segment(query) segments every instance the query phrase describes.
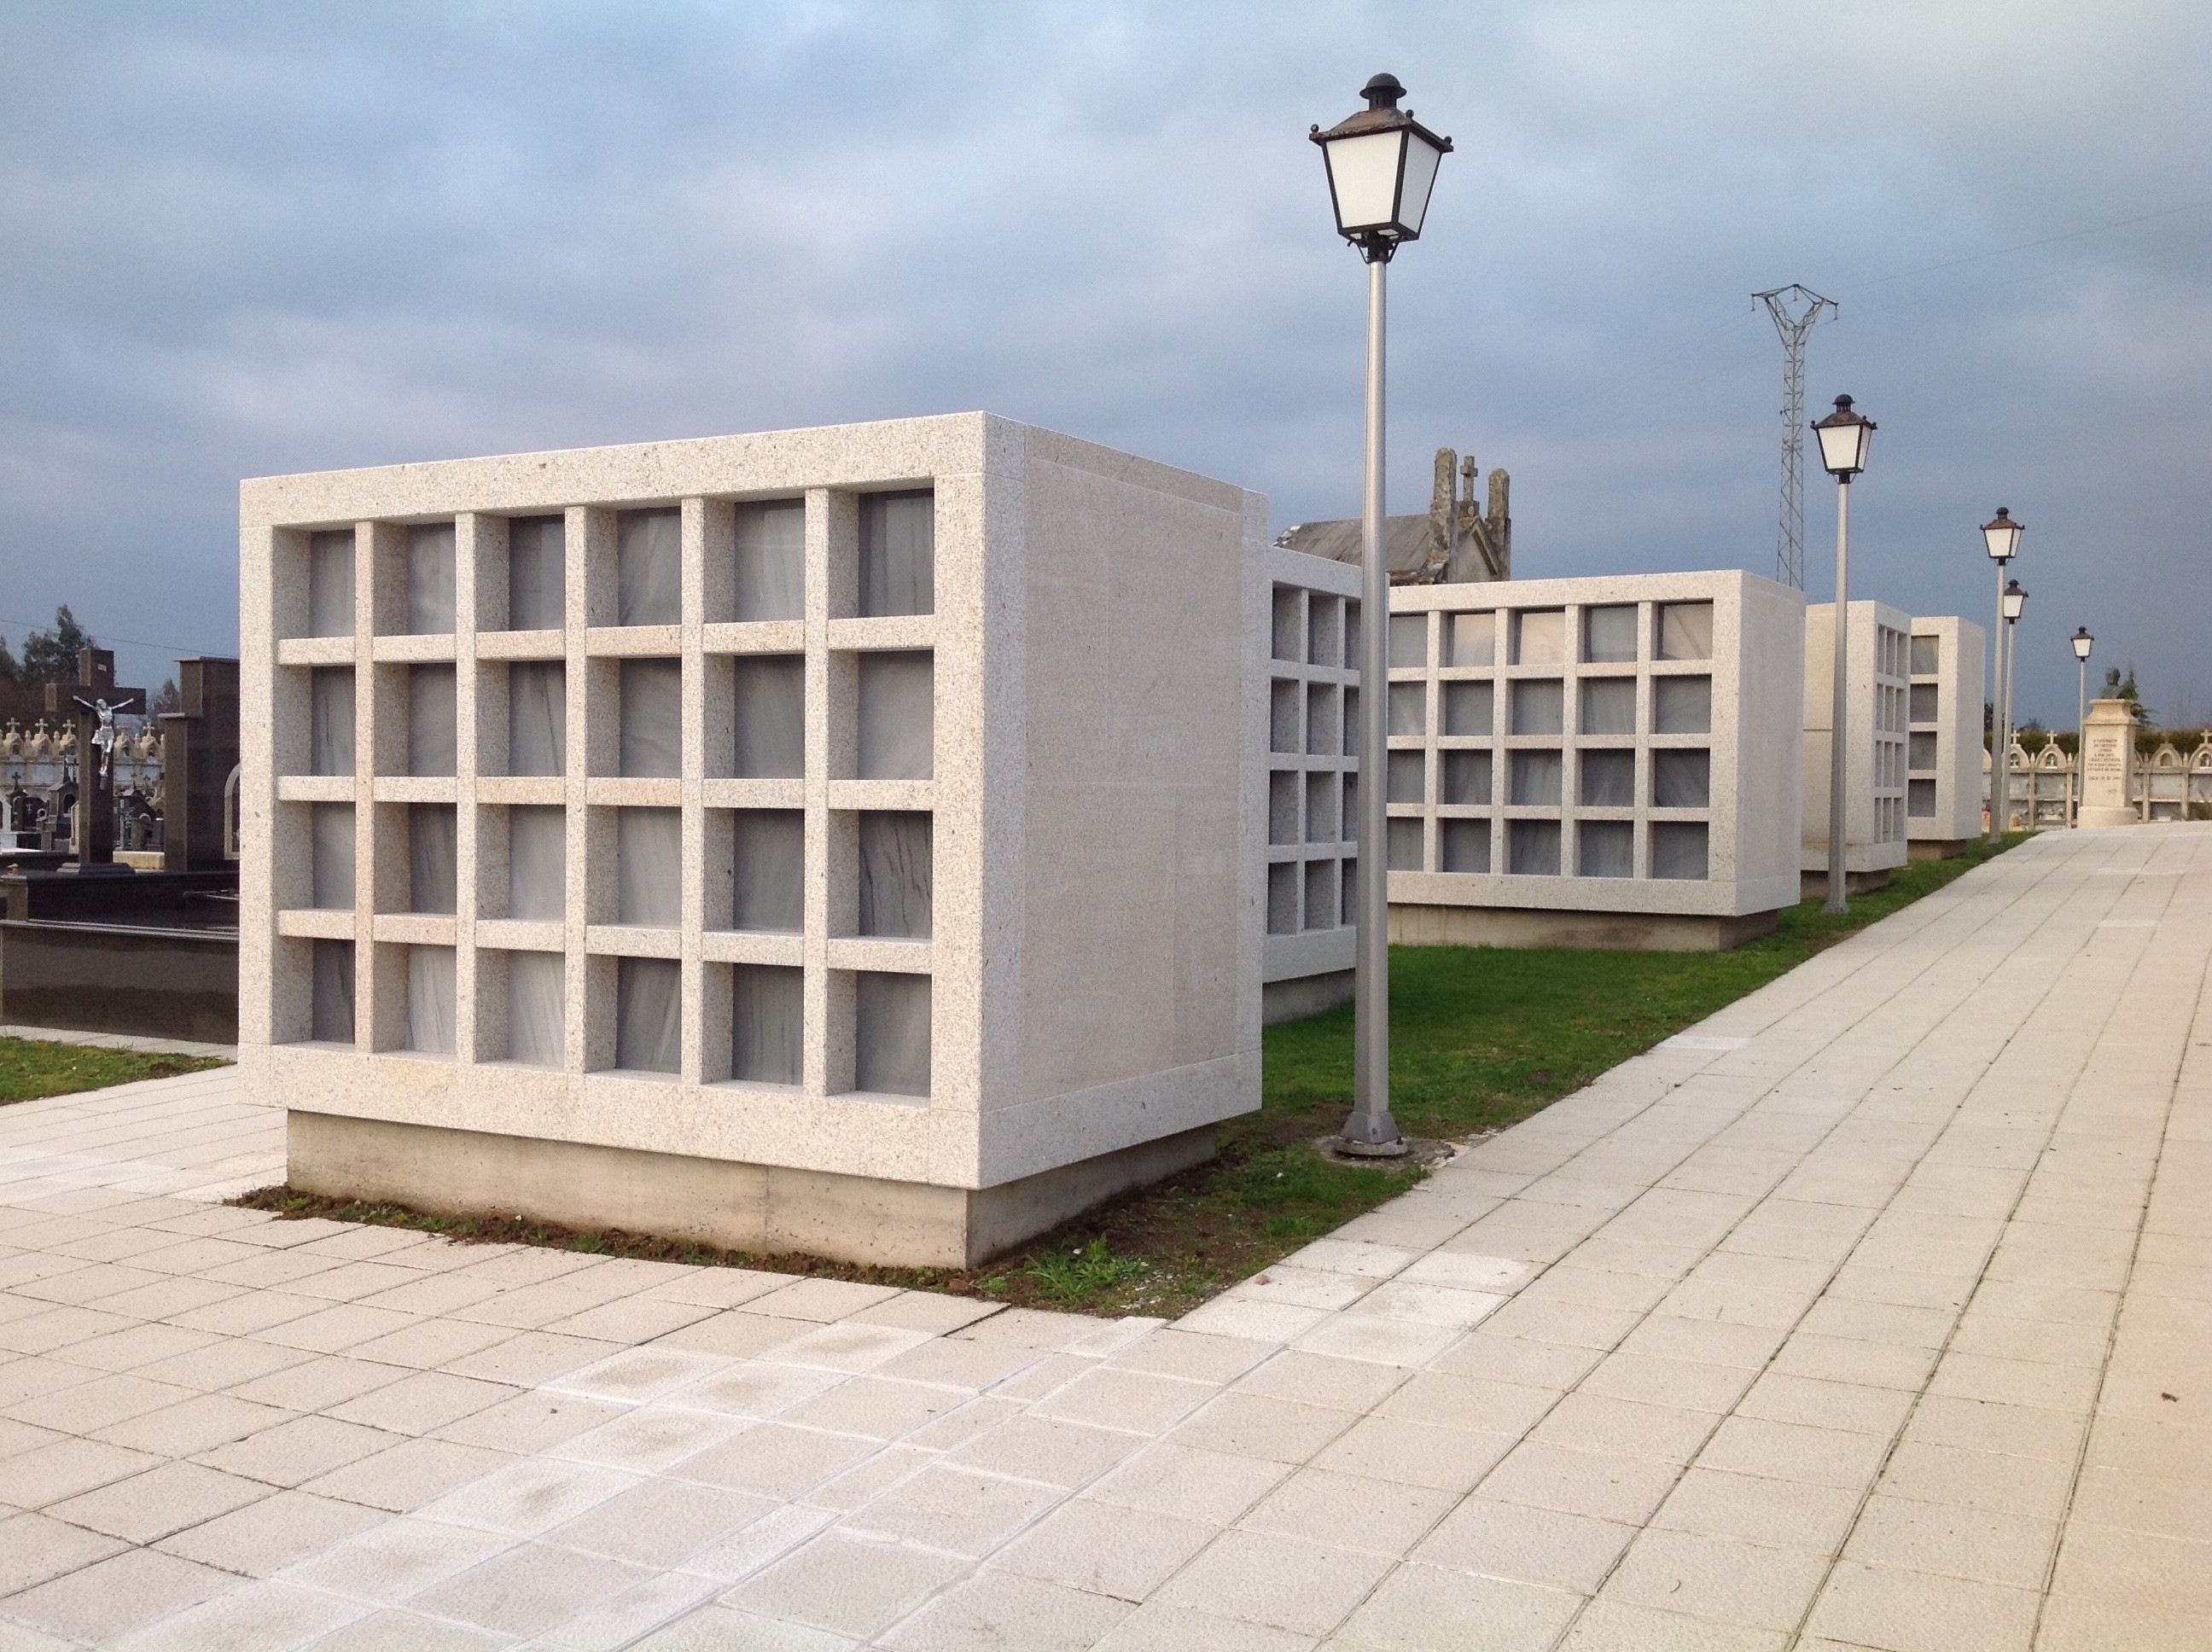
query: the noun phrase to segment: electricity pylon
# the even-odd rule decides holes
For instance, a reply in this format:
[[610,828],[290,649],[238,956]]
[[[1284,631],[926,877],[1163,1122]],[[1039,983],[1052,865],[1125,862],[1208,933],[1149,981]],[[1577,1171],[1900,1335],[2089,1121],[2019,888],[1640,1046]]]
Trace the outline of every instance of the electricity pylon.
[[1784,348],[1781,495],[1777,551],[1778,580],[1796,589],[1804,589],[1802,462],[1804,429],[1802,383],[1804,343],[1808,331],[1824,310],[1835,310],[1834,302],[1795,282],[1790,286],[1753,295],[1765,305]]

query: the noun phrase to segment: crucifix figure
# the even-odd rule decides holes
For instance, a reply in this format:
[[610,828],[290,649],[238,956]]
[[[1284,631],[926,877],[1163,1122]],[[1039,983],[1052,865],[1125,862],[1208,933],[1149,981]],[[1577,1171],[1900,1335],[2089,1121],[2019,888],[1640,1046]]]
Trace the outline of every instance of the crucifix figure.
[[126,871],[113,862],[114,835],[112,753],[116,734],[114,718],[118,714],[144,714],[148,704],[143,689],[119,687],[114,682],[114,657],[112,650],[87,649],[81,652],[76,684],[47,684],[48,713],[60,713],[63,695],[67,692],[73,716],[78,774],[77,797],[72,820],[72,851],[78,873],[96,874]]

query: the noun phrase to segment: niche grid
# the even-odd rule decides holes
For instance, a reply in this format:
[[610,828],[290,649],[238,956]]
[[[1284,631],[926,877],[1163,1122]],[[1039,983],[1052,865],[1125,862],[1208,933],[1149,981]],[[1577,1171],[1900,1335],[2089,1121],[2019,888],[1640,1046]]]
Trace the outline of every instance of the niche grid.
[[1941,726],[1942,637],[1937,634],[1916,632],[1909,637],[1906,782],[1906,816],[1909,820],[1932,819],[1937,815],[1937,780],[1943,766],[1945,730]]
[[934,499],[929,489],[583,507],[512,518],[486,514],[276,533],[274,742],[277,1042],[319,1041],[471,1062],[923,1097],[931,1092]]
[[[1878,842],[1901,842],[1906,838],[1911,677],[1916,674],[1911,653],[1915,640],[1908,632],[1876,623],[1874,655],[1875,683],[1874,744],[1875,838]],[[1929,782],[1928,813],[1934,813],[1932,777]],[[1933,768],[1934,742],[1931,737],[1929,753]]]
[[1357,655],[1360,604],[1356,598],[1279,581],[1272,586],[1269,682],[1267,933],[1286,935],[1341,929],[1352,924],[1358,848],[1356,826],[1358,701]]

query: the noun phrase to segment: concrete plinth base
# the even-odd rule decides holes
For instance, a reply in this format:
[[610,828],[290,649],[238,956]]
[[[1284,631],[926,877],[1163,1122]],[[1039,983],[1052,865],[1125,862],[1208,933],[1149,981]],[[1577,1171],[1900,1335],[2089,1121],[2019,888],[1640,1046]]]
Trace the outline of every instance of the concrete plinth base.
[[513,1213],[585,1229],[607,1228],[687,1239],[765,1254],[794,1251],[860,1263],[960,1268],[975,1266],[1118,1193],[1200,1163],[1214,1154],[1212,1127],[1207,1126],[988,1188],[966,1189],[293,1110],[288,1113],[288,1174],[291,1187],[324,1196],[386,1200],[441,1214]]
[[1908,859],[1912,861],[1927,861],[1952,858],[1966,851],[1971,844],[1980,840],[1962,838],[1954,840],[1919,839],[1911,841],[1908,845]]
[[2094,805],[2084,804],[2079,807],[2076,816],[2076,827],[2087,829],[2130,826],[2142,823],[2139,810],[2128,806]]
[[1262,1025],[1272,1025],[1317,1014],[1351,1001],[1355,993],[1356,972],[1351,969],[1263,983]]
[[[1893,878],[1890,868],[1871,871],[1847,871],[1845,877],[1846,896],[1867,893],[1886,887]],[[1825,872],[1805,872],[1801,874],[1801,900],[1826,899],[1827,893],[1827,878]]]
[[1724,916],[1485,907],[1432,906],[1393,903],[1389,909],[1390,939],[1394,944],[1484,945],[1518,948],[1551,947],[1589,950],[1712,951],[1729,950],[1775,930],[1778,920],[1775,912]]

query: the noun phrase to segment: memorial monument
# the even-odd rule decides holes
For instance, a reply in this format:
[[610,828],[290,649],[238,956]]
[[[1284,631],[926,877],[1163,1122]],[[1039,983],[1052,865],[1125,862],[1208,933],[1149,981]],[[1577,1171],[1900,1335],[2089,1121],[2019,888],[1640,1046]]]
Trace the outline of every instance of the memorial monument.
[[2107,670],[2106,695],[2090,702],[2082,732],[2081,792],[2075,824],[2083,828],[2127,826],[2141,823],[2142,812],[2136,801],[2134,703],[2118,695],[2118,671]]

